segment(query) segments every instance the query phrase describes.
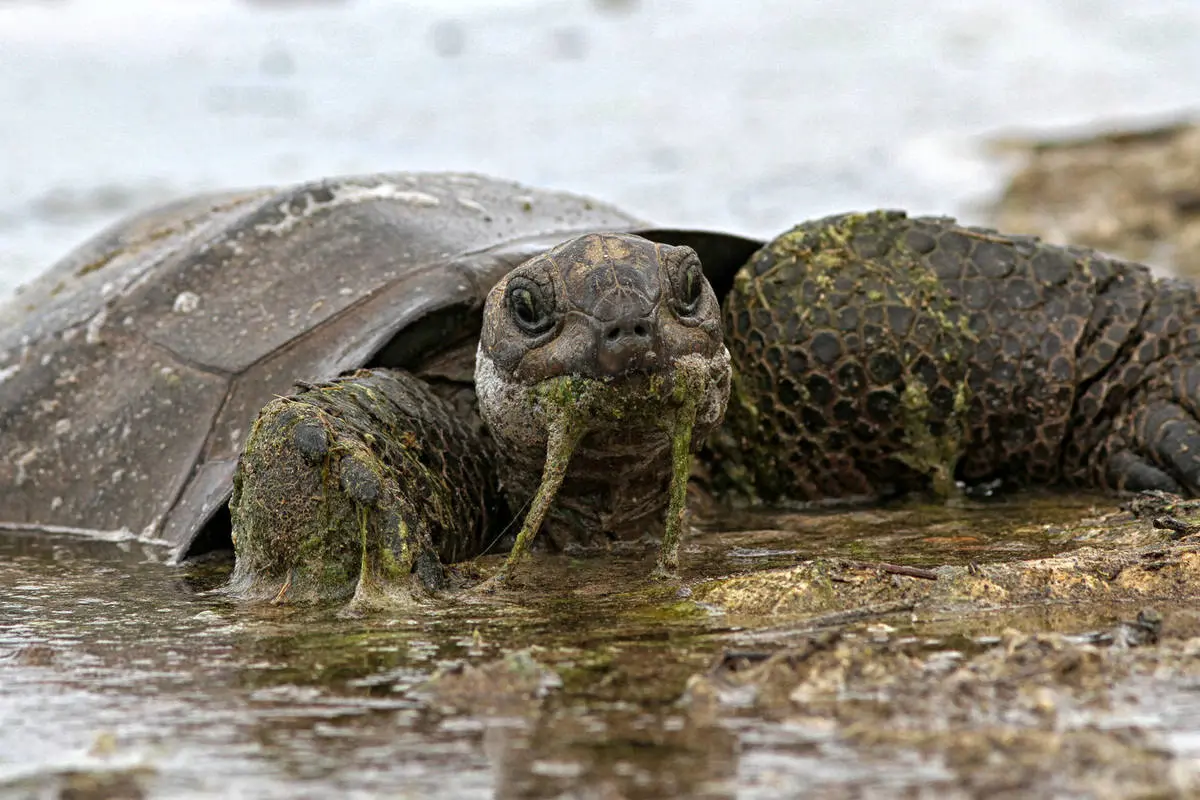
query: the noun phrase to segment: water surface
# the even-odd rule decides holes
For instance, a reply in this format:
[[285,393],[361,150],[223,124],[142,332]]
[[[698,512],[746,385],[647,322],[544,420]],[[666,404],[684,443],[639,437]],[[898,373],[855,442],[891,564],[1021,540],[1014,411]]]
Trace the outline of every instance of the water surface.
[[[525,577],[529,587],[519,602],[452,602],[413,612],[349,619],[334,609],[235,606],[213,591],[227,573],[227,563],[167,567],[164,551],[132,540],[118,543],[0,534],[0,797],[49,797],[66,788],[101,792],[75,796],[234,797],[360,796],[463,797],[771,797],[806,787],[838,792],[950,787],[953,775],[936,755],[869,756],[827,723],[790,721],[734,708],[709,720],[680,705],[691,676],[702,674],[751,627],[788,620],[734,618],[680,604],[676,589],[647,582],[655,553],[636,547],[594,558],[537,557]],[[1039,555],[1073,546],[1062,539],[1060,523],[1110,509],[1103,499],[1061,499],[948,509],[919,506],[846,513],[740,515],[741,533],[697,535],[684,550],[689,580],[789,564],[817,554],[935,564]],[[1178,753],[1198,751],[1194,716],[1165,709],[1195,708],[1195,701],[1169,681],[1154,690],[1169,700],[1138,709],[1138,725],[1171,734]],[[1019,625],[1079,630],[1112,621],[1111,610],[1062,609],[1045,617],[1018,612]],[[436,690],[425,684],[431,674],[458,665],[492,670]],[[943,620],[940,630],[960,639],[971,630]],[[904,614],[885,618],[903,626]]]
[[[190,192],[390,169],[480,171],[599,196],[663,224],[710,226],[769,236],[802,218],[877,205],[976,215],[976,203],[996,188],[1002,166],[980,159],[979,143],[994,132],[1190,111],[1200,95],[1200,5],[1182,0],[1148,2],[1019,0],[823,3],[812,0],[595,0],[255,3],[214,0],[66,0],[0,3],[0,7],[0,297],[85,237],[135,208]],[[732,643],[733,622],[716,613],[679,615],[674,597],[645,588],[646,554],[538,561],[541,588],[517,605],[453,606],[393,617],[342,619],[331,611],[235,607],[213,592],[224,568],[180,569],[148,544],[0,535],[0,796],[155,796],[664,797],[773,797],[804,789],[883,796],[948,787],[952,770],[934,754],[869,759],[820,722],[779,721],[747,713],[700,721],[677,704],[690,680]],[[754,515],[723,520],[687,554],[692,578],[776,566],[828,554],[922,565],[1038,556],[1062,547],[1054,532],[1057,516],[1087,513],[1086,502],[1062,509],[1003,506],[966,519],[947,510],[857,511],[835,523],[822,514]],[[1137,688],[1145,700],[1111,724],[1162,733],[1164,746],[1192,770],[1200,747],[1195,692],[1166,681]],[[431,675],[456,663],[483,665],[509,656],[518,688],[440,696],[423,687]],[[1073,617],[1010,612],[1009,622],[1080,629],[1113,622],[1109,609]]]

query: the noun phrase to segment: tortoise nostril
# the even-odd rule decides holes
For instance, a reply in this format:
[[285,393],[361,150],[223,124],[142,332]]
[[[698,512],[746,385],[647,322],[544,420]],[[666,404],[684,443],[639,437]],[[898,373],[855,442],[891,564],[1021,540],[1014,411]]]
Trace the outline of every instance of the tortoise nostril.
[[619,321],[608,325],[603,332],[603,338],[610,343],[615,343],[625,338],[647,339],[650,335],[650,328],[648,323],[642,319],[635,322]]
[[621,375],[633,370],[651,368],[655,362],[648,357],[654,344],[654,334],[655,328],[653,320],[631,314],[605,323],[599,332],[596,372],[601,375]]

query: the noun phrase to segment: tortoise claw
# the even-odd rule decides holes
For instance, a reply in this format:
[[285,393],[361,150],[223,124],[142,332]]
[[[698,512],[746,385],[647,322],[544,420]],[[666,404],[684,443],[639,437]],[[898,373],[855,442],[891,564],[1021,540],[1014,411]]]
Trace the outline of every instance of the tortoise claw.
[[445,567],[438,558],[436,553],[428,547],[422,547],[416,553],[413,570],[421,584],[428,592],[434,593],[447,589],[449,581]]
[[1108,465],[1107,480],[1110,485],[1124,491],[1137,492],[1156,490],[1176,494],[1182,491],[1177,481],[1168,474],[1132,452],[1126,450],[1119,452],[1112,457]]
[[329,439],[325,428],[318,419],[299,423],[292,433],[293,441],[297,449],[310,464],[320,464],[329,451]]
[[1144,433],[1146,447],[1156,456],[1155,460],[1180,480],[1189,493],[1200,491],[1200,423],[1182,408],[1174,403],[1159,402],[1149,405],[1142,415],[1143,421],[1140,427]]
[[342,488],[354,500],[364,506],[374,506],[384,491],[378,473],[383,468],[380,464],[374,469],[366,463],[363,455],[347,455],[340,462],[340,483]]
[[1179,403],[1168,401],[1156,401],[1147,404],[1133,415],[1132,425],[1116,433],[1108,446],[1111,454],[1105,467],[1105,481],[1112,488],[1127,491],[1159,490],[1182,495],[1200,495],[1200,422]]

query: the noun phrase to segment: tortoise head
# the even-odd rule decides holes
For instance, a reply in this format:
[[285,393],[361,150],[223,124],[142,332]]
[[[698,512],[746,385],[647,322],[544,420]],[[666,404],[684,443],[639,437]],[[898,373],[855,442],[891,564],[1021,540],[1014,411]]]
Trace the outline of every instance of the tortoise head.
[[718,300],[703,274],[698,256],[691,248],[658,244],[633,234],[588,234],[568,241],[518,266],[496,285],[487,297],[480,347],[502,375],[528,386],[550,378],[570,375],[601,379],[668,372],[682,356],[713,357],[725,348]]
[[480,414],[499,445],[504,463],[503,482],[512,508],[530,508],[509,560],[514,562],[549,512],[556,535],[590,542],[594,536],[645,530],[666,520],[663,564],[673,565],[690,462],[688,456],[721,421],[731,389],[731,363],[723,338],[719,303],[692,248],[663,245],[629,234],[589,234],[566,242],[518,266],[495,286],[487,298],[476,361],[475,384]]

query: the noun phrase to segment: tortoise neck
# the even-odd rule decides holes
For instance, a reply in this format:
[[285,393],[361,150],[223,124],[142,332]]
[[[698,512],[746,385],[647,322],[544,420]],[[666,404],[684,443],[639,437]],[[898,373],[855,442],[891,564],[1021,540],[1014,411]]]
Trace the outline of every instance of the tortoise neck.
[[608,382],[578,377],[554,378],[531,387],[502,372],[481,347],[476,357],[476,383],[480,412],[500,451],[502,484],[511,509],[520,515],[541,484],[546,461],[549,421],[562,414],[581,414],[585,431],[570,458],[563,483],[546,517],[544,539],[560,550],[569,545],[595,546],[618,540],[660,535],[664,528],[672,477],[676,468],[673,445],[678,415],[685,406],[689,414],[690,449],[693,453],[722,418],[729,391],[729,357],[724,348],[712,358],[693,355],[677,360],[669,372],[626,382]]

